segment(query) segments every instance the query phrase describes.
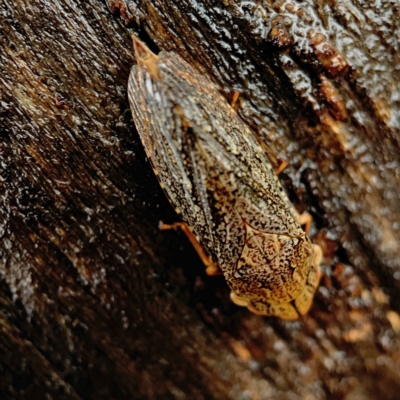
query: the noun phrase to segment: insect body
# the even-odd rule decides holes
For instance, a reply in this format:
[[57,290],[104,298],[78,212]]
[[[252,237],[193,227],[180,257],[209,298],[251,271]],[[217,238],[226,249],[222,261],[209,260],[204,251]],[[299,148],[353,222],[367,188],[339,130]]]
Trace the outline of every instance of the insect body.
[[249,129],[210,82],[174,53],[160,52],[157,57],[142,43],[134,38],[135,51],[138,64],[132,68],[128,86],[128,93],[133,116],[148,157],[161,185],[175,209],[189,227],[212,262],[221,269],[232,291],[231,298],[236,304],[247,307],[255,313],[278,316],[287,319],[294,319],[308,311],[319,280],[320,247],[312,244],[296,219],[295,214],[266,156]]

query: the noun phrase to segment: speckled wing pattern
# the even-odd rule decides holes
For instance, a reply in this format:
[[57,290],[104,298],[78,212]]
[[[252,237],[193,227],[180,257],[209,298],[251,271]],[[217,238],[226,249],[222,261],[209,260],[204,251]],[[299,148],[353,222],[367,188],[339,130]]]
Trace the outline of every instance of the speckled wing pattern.
[[193,231],[202,246],[215,264],[221,268],[233,292],[234,301],[260,314],[294,318],[308,310],[318,281],[318,266],[314,259],[313,246],[299,224],[266,156],[251,132],[213,85],[180,57],[172,53],[161,52],[156,59],[156,74],[143,63],[133,67],[129,78],[128,93],[134,119],[147,154],[160,183],[174,208]]

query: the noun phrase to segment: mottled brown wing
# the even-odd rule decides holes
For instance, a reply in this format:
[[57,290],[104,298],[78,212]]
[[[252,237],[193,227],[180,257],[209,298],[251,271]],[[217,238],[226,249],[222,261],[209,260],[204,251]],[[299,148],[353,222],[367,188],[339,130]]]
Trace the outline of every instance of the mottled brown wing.
[[182,218],[193,230],[209,255],[224,271],[227,263],[236,263],[244,245],[245,231],[243,219],[256,229],[270,233],[299,236],[304,234],[292,214],[287,199],[280,186],[265,155],[249,130],[216,89],[195,70],[177,55],[161,52],[159,56],[159,79],[152,77],[144,66],[132,68],[128,89],[133,115],[146,151],[160,182],[170,201]]
[[187,127],[182,124],[181,116],[177,112],[176,104],[170,97],[171,93],[165,88],[162,82],[153,79],[148,73],[137,66],[132,69],[128,86],[128,91],[131,107],[139,133],[149,159],[162,187],[176,211],[188,225],[195,228],[196,235],[213,242],[213,234],[210,228],[211,220],[209,208],[203,198],[202,187],[199,182],[201,178],[196,175],[195,165],[197,156],[192,154],[192,147],[191,138],[187,133]]

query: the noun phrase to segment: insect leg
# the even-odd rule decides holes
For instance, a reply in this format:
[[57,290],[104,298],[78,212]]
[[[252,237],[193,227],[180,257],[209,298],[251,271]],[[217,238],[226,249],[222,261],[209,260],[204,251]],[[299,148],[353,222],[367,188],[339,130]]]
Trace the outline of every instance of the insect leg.
[[230,297],[232,302],[239,306],[243,306],[247,307],[249,304],[249,300],[244,298],[242,298],[237,295],[232,291],[231,290]]
[[207,275],[212,276],[220,275],[223,273],[220,269],[211,259],[204,251],[202,247],[196,237],[185,222],[176,222],[172,224],[165,224],[160,220],[159,229],[164,230],[175,229],[180,228],[186,235],[195,249],[202,260],[206,267],[206,271]]
[[281,158],[278,158],[279,165],[275,168],[275,174],[278,175],[282,173],[289,165],[289,162]]
[[307,235],[308,235],[311,226],[312,220],[313,220],[311,215],[307,212],[305,212],[301,214],[298,214],[296,211],[296,217],[300,225],[304,226],[304,230]]
[[232,97],[231,103],[231,107],[236,110],[236,105],[238,98],[239,100],[240,94],[240,93],[235,91],[234,90]]

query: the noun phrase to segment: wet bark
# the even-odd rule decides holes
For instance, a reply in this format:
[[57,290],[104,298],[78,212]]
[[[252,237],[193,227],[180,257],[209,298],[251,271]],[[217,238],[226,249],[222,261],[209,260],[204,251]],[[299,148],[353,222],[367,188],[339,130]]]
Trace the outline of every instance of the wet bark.
[[[171,0],[99,1],[0,0],[0,355],[0,398],[5,399],[212,399],[395,399],[400,388],[400,247],[400,145],[400,59],[400,11],[395,2],[304,1],[268,2]],[[274,165],[281,158],[291,163],[280,177],[298,211],[308,210],[314,217],[313,240],[324,249],[323,278],[310,314],[298,321],[290,322],[257,316],[232,304],[223,278],[206,277],[202,263],[181,232],[159,232],[157,222],[177,220],[154,176],[141,145],[128,106],[126,84],[133,57],[129,33],[135,33],[153,49],[175,51],[215,82],[229,100],[233,90],[241,92],[237,113],[254,129]]]

